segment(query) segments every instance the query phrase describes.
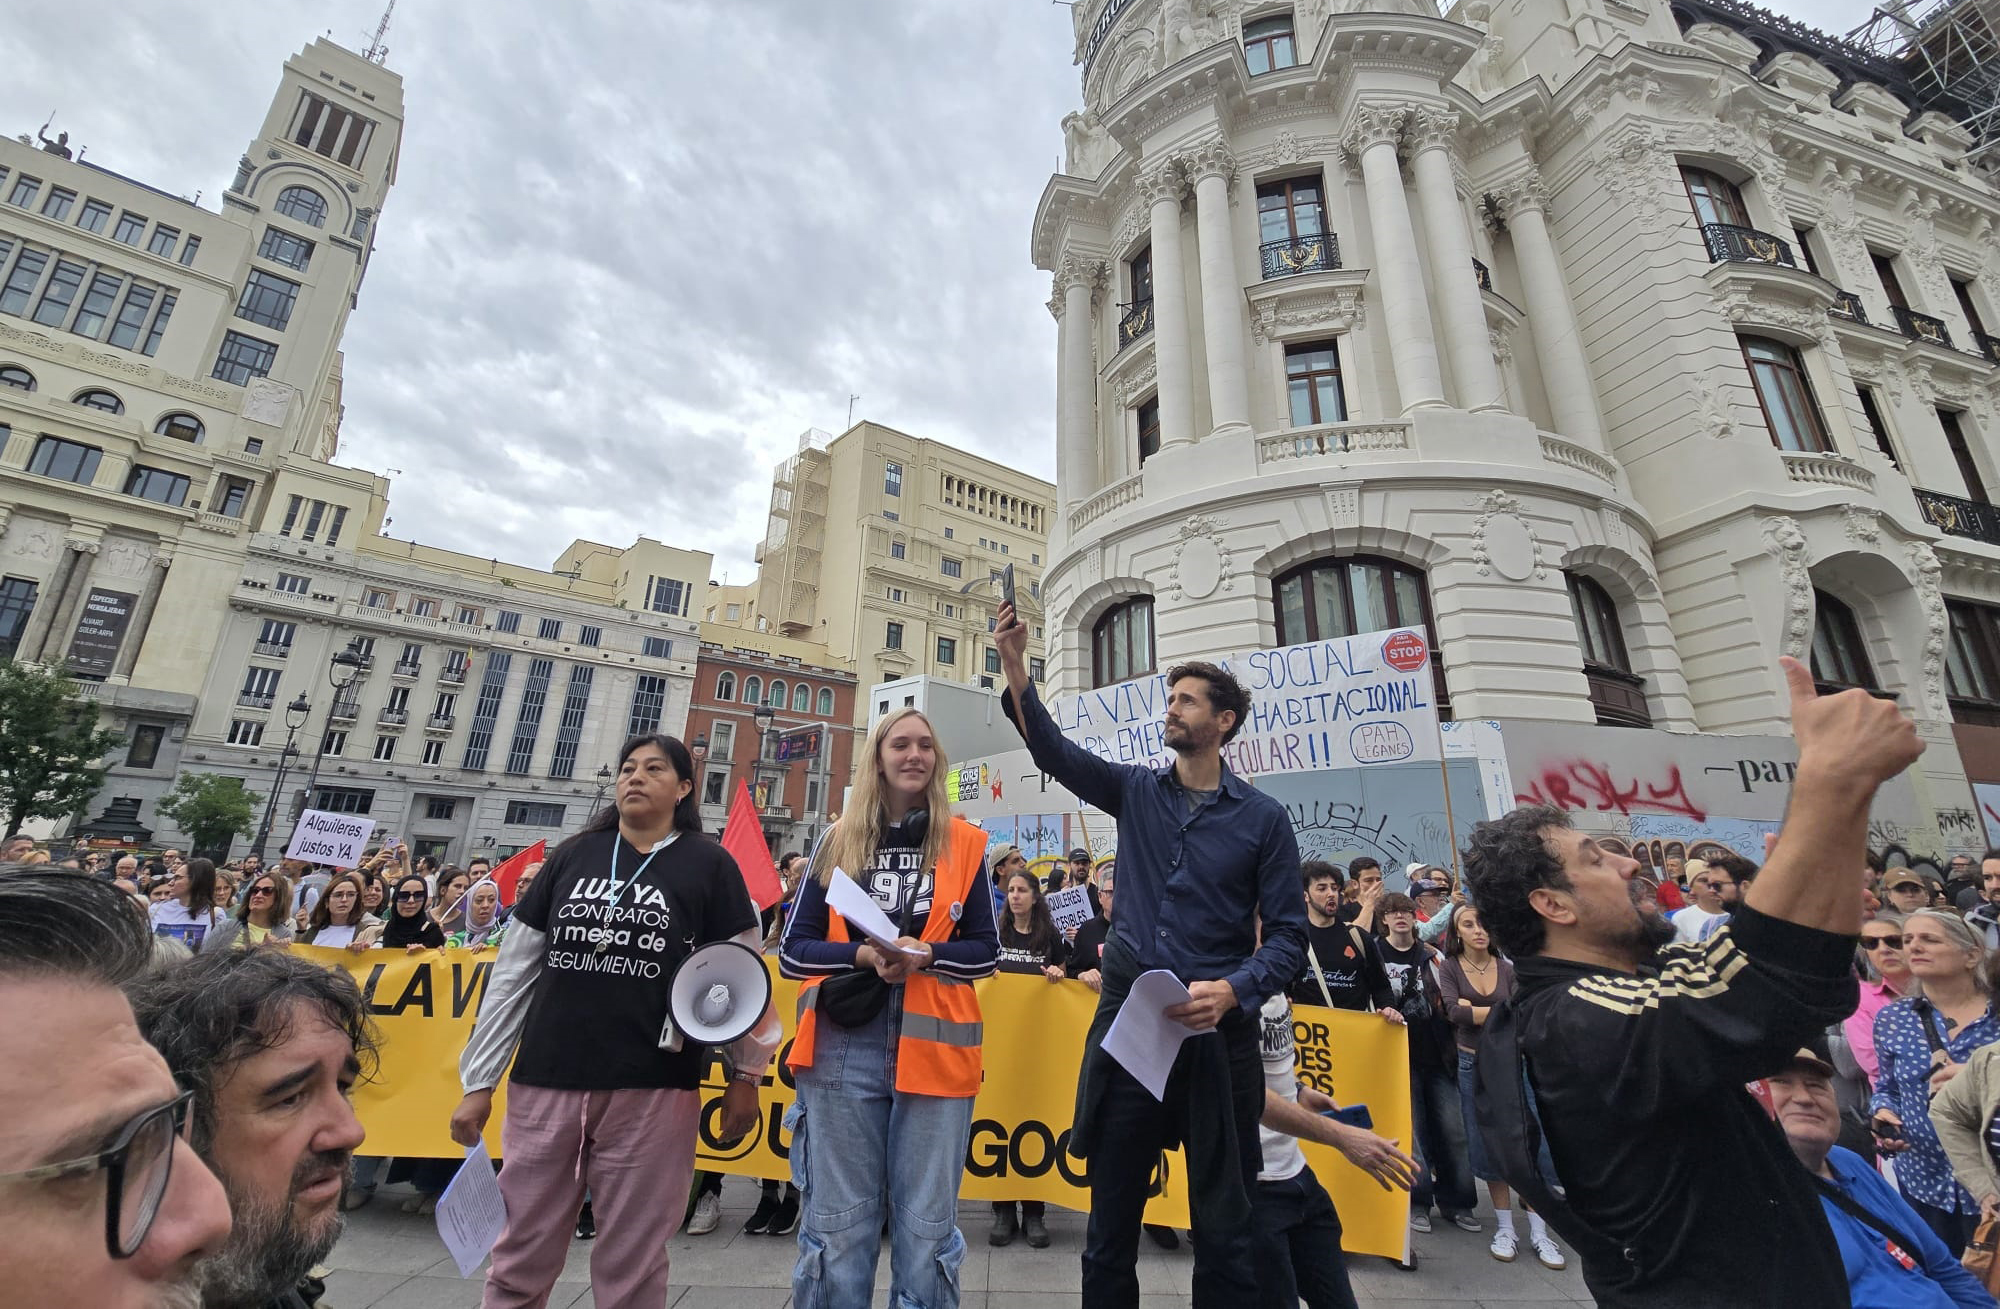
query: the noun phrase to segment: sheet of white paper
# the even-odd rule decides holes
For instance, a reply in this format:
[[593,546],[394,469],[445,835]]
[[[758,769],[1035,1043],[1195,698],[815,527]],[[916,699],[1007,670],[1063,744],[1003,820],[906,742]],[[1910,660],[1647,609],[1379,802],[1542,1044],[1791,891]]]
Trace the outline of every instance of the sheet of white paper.
[[898,947],[894,944],[901,933],[868,893],[860,887],[842,869],[835,867],[830,878],[826,898],[829,907],[841,914],[851,928],[861,933],[879,946],[921,958],[925,952],[920,949]]
[[1092,916],[1088,887],[1078,886],[1065,888],[1049,894],[1045,899],[1056,929],[1067,935],[1090,920]]
[[1178,1021],[1165,1016],[1165,1008],[1189,1001],[1191,992],[1168,970],[1151,970],[1136,978],[1102,1042],[1102,1049],[1119,1063],[1157,1099],[1163,1100],[1165,1087],[1181,1043],[1196,1032]]
[[478,1270],[502,1234],[506,1221],[505,1207],[489,1155],[483,1141],[466,1151],[466,1160],[438,1200],[435,1212],[437,1230],[463,1277],[469,1277]]

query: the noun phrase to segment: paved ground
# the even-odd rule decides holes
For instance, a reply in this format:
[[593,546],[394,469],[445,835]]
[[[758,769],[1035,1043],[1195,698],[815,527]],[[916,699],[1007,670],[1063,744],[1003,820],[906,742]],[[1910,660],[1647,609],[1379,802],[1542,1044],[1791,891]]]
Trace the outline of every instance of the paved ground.
[[[1491,1230],[1489,1214],[1486,1235],[1472,1236],[1440,1222],[1438,1232],[1415,1237],[1419,1267],[1412,1273],[1375,1258],[1358,1260],[1352,1278],[1362,1304],[1390,1304],[1399,1309],[1551,1309],[1591,1303],[1574,1266],[1559,1274],[1542,1269],[1524,1243],[1517,1262],[1503,1266],[1486,1253]],[[349,1230],[330,1258],[328,1309],[477,1309],[482,1275],[461,1281],[436,1232],[434,1219],[400,1213],[403,1189],[384,1187],[374,1203],[349,1215]],[[793,1243],[790,1239],[743,1235],[741,1228],[757,1198],[756,1182],[731,1177],[725,1181],[723,1225],[706,1237],[675,1236],[672,1241],[672,1309],[788,1309]],[[960,1217],[970,1248],[962,1272],[963,1309],[1068,1309],[1076,1304],[1083,1216],[1051,1209],[1047,1221],[1055,1241],[1048,1250],[1034,1251],[1021,1244],[994,1251],[984,1243],[991,1212],[984,1204],[966,1203]],[[1188,1249],[1167,1254],[1144,1242],[1141,1266],[1142,1309],[1186,1309],[1191,1271]],[[573,1243],[567,1267],[550,1302],[551,1309],[594,1309],[589,1287],[589,1243]],[[885,1249],[877,1287],[886,1287],[887,1257]]]

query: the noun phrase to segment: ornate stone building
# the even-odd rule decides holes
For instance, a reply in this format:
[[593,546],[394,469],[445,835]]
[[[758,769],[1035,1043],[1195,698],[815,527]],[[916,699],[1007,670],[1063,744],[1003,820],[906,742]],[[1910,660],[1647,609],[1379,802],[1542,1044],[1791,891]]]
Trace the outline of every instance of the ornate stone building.
[[1730,0],[1583,0],[1571,5],[1389,0],[1378,7],[1199,0],[1096,0],[1075,7],[1085,109],[1065,120],[1069,156],[1035,213],[1032,255],[1053,276],[1059,333],[1058,496],[1045,589],[1056,678],[1071,690],[1203,654],[1421,622],[1436,634],[1441,694],[1456,719],[1651,728],[1670,733],[1784,734],[1788,710],[1777,655],[1808,657],[1825,685],[1863,685],[1900,698],[1932,744],[1914,781],[1919,814],[1889,834],[1930,850],[1982,847],[1953,727],[1976,782],[2000,772],[2000,555],[1995,432],[2000,342],[1985,333],[2000,311],[2000,195],[1969,150],[1962,106],[1913,84],[1907,66]]

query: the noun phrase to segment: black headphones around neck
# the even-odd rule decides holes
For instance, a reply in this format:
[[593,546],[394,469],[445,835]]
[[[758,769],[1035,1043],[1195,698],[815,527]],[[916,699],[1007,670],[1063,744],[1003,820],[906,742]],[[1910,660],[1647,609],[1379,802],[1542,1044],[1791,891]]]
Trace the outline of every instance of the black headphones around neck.
[[927,809],[916,808],[907,812],[901,820],[890,825],[884,832],[884,839],[920,848],[925,844],[931,817]]

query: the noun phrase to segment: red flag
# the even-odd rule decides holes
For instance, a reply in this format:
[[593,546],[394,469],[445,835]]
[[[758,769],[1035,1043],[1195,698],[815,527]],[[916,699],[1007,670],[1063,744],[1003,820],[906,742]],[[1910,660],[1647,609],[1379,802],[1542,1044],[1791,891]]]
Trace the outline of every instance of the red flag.
[[545,861],[546,855],[546,841],[540,841],[510,857],[492,870],[490,876],[499,889],[502,906],[511,906],[515,902],[518,879],[529,864]]
[[747,786],[740,778],[720,843],[735,859],[743,876],[751,898],[760,912],[782,900],[782,887]]

